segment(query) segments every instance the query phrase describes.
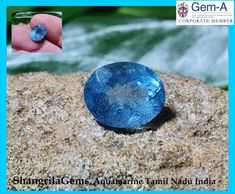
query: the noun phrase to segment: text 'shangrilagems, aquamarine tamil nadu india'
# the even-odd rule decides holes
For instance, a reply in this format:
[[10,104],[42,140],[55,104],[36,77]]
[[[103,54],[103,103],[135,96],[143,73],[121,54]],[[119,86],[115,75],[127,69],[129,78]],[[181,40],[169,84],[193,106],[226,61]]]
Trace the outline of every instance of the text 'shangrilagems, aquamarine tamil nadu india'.
[[93,72],[86,82],[84,90],[84,99],[88,109],[99,122],[110,127],[117,128],[135,128],[146,124],[157,116],[161,111],[164,105],[165,99],[165,92],[163,84],[161,80],[155,72],[143,65],[131,62],[119,62],[106,65]]

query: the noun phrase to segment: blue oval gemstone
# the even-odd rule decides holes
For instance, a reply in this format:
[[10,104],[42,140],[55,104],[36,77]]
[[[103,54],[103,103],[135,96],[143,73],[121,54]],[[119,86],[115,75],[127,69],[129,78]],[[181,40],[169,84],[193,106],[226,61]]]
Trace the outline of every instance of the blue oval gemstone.
[[44,25],[40,24],[39,24],[35,26],[34,26],[30,32],[30,37],[32,40],[37,42],[43,40],[45,37],[47,33],[46,28]]
[[93,72],[86,82],[84,89],[84,99],[88,109],[99,122],[107,126],[115,128],[136,128],[145,125],[159,114],[164,106],[165,98],[165,90],[162,82],[155,72],[145,66],[131,62],[119,62],[106,65]]

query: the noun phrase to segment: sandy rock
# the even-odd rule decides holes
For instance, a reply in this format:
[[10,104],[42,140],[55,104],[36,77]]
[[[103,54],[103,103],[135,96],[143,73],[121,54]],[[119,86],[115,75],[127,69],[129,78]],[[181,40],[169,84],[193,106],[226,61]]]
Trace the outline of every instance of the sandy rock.
[[[165,107],[159,116],[146,126],[130,134],[124,131],[120,132],[99,125],[94,118],[88,111],[83,100],[83,87],[88,75],[87,73],[78,73],[61,76],[44,73],[31,73],[12,76],[8,76],[7,105],[8,116],[7,121],[7,156],[8,160],[7,169],[7,186],[9,190],[125,190],[192,190],[228,190],[228,95],[225,91],[208,86],[197,80],[173,75],[159,74],[165,85],[167,96]],[[53,175],[56,181],[62,177],[66,177],[64,181],[71,179],[70,184],[51,184]],[[109,180],[125,180],[130,182],[134,180],[136,184],[108,184]],[[20,177],[27,183],[33,179],[41,179],[41,183],[35,181],[34,184],[17,184]],[[204,180],[206,184],[195,184],[196,178]],[[107,179],[107,184],[101,184]],[[96,185],[92,184],[96,181]]]

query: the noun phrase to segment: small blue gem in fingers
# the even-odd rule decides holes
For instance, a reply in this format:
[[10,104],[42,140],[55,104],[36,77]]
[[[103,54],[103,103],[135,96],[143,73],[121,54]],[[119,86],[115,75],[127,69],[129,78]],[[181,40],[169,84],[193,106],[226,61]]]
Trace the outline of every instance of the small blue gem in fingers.
[[131,62],[119,62],[106,65],[93,72],[86,82],[84,89],[84,98],[87,108],[96,119],[101,123],[107,126],[115,128],[130,129],[136,128],[145,125],[157,116],[161,111],[164,105],[165,99],[165,92],[163,83],[157,74],[146,66]]
[[30,36],[31,40],[36,41],[34,42],[38,42],[44,39],[47,33],[46,28],[44,25],[40,24],[39,24],[35,26],[34,26],[30,32]]

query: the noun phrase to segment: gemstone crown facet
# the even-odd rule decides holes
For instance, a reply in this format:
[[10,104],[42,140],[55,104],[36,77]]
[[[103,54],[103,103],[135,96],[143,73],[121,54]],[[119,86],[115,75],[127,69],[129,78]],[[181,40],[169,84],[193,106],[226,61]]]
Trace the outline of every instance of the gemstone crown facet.
[[147,67],[133,62],[117,62],[119,63],[114,63],[103,66],[93,72],[85,83],[84,92],[84,98],[86,106],[91,113],[98,121],[104,125],[115,128],[136,128],[145,125],[157,116],[161,111],[164,105],[165,99],[165,92],[163,84],[161,80],[156,73]]

